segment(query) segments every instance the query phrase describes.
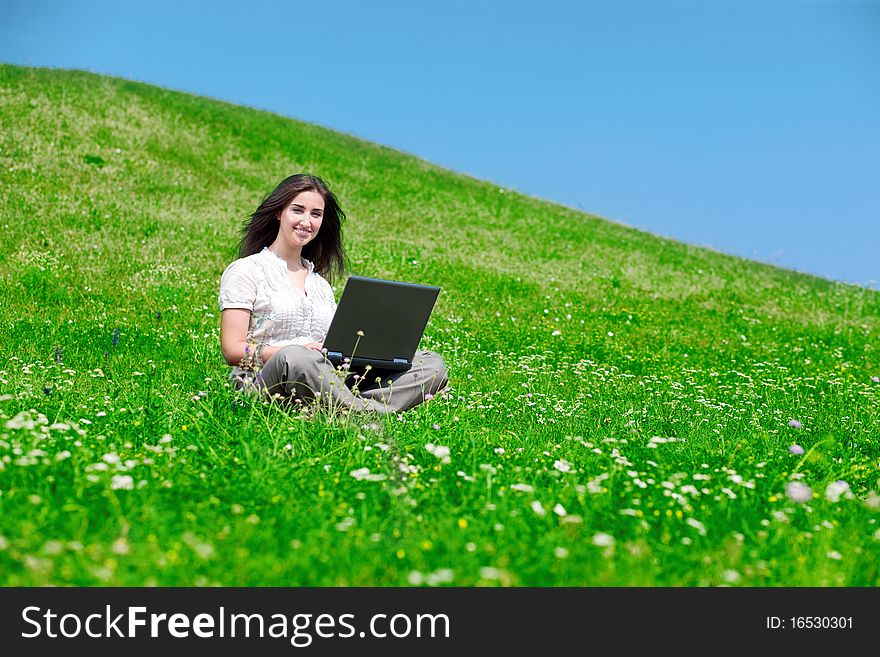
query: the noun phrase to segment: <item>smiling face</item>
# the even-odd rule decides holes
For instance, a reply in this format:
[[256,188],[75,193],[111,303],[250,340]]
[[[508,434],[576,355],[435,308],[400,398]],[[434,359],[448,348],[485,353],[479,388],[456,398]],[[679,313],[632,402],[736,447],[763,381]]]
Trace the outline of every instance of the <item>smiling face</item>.
[[306,191],[300,193],[289,202],[278,216],[280,222],[279,233],[276,243],[282,240],[290,250],[298,251],[317,236],[322,223],[325,203],[322,195],[315,191]]

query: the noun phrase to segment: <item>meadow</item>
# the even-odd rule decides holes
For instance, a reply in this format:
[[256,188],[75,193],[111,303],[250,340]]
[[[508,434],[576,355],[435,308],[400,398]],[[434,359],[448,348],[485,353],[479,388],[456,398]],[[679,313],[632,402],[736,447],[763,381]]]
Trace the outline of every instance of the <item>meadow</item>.
[[[880,293],[676,242],[447,170],[389,148],[271,113],[90,73],[0,65],[0,337],[0,585],[250,586],[254,585],[579,586],[876,586],[880,583],[880,357],[877,340]],[[235,256],[241,223],[281,178],[303,170],[327,179],[348,215],[345,234],[353,274],[440,285],[443,290],[421,346],[443,354],[451,377],[447,393],[403,414],[379,417],[303,414],[232,393],[219,347],[218,277]]]

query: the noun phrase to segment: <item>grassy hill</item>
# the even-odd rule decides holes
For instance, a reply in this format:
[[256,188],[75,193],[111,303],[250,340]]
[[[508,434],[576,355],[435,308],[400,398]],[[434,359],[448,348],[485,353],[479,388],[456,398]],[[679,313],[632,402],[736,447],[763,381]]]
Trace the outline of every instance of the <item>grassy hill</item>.
[[[681,244],[449,171],[389,148],[269,113],[94,74],[0,65],[0,205],[3,246],[0,259],[0,585],[766,585],[880,585],[880,412],[879,293]],[[218,342],[217,290],[221,271],[234,258],[239,225],[278,181],[301,170],[327,179],[349,216],[345,231],[354,274],[437,284],[444,288],[422,345],[445,356],[452,384],[450,395],[376,424],[355,417],[311,419],[237,398],[228,389]],[[448,446],[448,464],[425,445]]]

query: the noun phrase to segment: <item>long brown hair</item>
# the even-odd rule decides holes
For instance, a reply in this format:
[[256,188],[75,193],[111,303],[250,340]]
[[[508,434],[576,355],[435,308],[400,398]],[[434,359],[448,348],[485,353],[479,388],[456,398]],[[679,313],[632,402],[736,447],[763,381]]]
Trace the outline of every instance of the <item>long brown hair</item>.
[[347,264],[347,259],[342,242],[342,225],[345,220],[345,215],[336,197],[321,178],[307,173],[301,173],[290,176],[282,181],[262,202],[242,227],[243,236],[239,246],[239,257],[245,257],[259,252],[265,247],[270,246],[277,236],[279,228],[278,215],[296,196],[303,192],[314,191],[322,196],[325,204],[322,223],[317,236],[303,247],[302,256],[314,263],[315,270],[330,282],[345,271]]

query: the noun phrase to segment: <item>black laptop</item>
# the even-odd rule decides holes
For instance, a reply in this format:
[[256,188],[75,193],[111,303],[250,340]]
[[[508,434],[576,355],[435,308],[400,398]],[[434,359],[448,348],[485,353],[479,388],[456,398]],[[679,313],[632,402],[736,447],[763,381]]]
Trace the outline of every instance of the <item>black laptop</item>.
[[348,359],[351,367],[370,365],[375,369],[405,371],[412,367],[412,361],[439,294],[439,287],[354,276],[349,276],[324,342],[327,358],[336,366]]

